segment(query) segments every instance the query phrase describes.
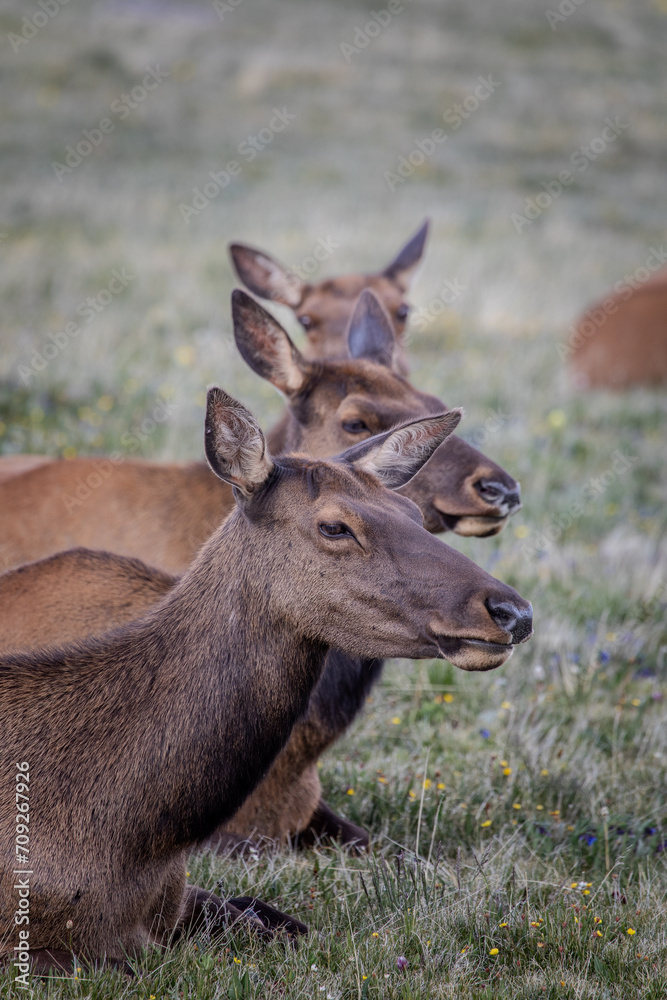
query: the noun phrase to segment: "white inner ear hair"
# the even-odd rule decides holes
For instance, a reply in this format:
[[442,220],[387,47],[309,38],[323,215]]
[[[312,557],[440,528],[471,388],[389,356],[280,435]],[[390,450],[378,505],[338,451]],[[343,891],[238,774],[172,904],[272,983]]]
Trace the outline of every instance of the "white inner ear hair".
[[276,379],[287,391],[296,392],[300,390],[304,381],[304,375],[295,360],[291,345],[281,331],[272,331],[271,338],[275,351],[275,373]]
[[225,414],[225,420],[219,422],[216,429],[216,448],[222,460],[228,465],[231,476],[241,485],[245,484],[252,486],[264,482],[272,469],[272,461],[266,452],[265,441],[261,431],[258,426],[234,410],[228,409]]
[[273,261],[265,258],[262,262],[268,273],[268,280],[270,284],[282,297],[287,304],[291,306],[297,306],[301,300],[302,290],[302,283],[298,277],[291,272],[284,269],[280,265]]
[[408,473],[420,459],[431,454],[432,450],[433,428],[428,428],[421,423],[403,428],[392,433],[377,451],[372,452],[365,458],[360,467],[382,479],[391,477],[391,470],[397,470]]

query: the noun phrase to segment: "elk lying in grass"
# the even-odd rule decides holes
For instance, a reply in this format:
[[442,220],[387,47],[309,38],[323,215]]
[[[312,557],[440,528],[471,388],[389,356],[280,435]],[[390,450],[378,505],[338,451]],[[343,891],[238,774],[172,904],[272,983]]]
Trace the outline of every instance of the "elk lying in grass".
[[[225,851],[245,845],[296,839],[311,844],[315,838],[328,837],[362,848],[369,841],[365,831],[334,813],[322,799],[316,760],[342,735],[362,708],[372,686],[379,677],[383,663],[382,659],[364,660],[330,650],[321,677],[312,694],[305,715],[295,724],[289,739],[264,778],[231,819],[214,832],[209,841],[214,848]],[[141,617],[177,584],[178,578],[152,569],[136,559],[85,549],[72,549],[0,574],[0,656],[18,652],[29,652],[103,634],[112,628]],[[525,617],[514,624],[509,620],[507,603],[499,612],[503,625],[519,643],[530,635]]]
[[[0,484],[0,567],[7,568],[79,545],[137,557],[168,572],[183,572],[226,512],[234,505],[230,487],[213,476],[204,463],[170,464],[92,458],[50,462]],[[418,391],[388,366],[396,340],[386,315],[372,292],[362,294],[349,328],[350,358],[342,361],[308,362],[302,357],[278,323],[243,291],[233,294],[234,330],[238,347],[250,366],[287,396],[289,417],[268,437],[272,451],[303,450],[323,458],[397,422],[446,408],[436,397]],[[408,488],[407,494],[420,505],[429,531],[454,530],[461,534],[493,535],[502,529],[509,515],[520,507],[519,485],[504,470],[459,438],[452,437],[439,449],[430,465]],[[89,493],[79,500],[81,484]]]
[[662,268],[637,288],[624,283],[619,291],[590,307],[579,321],[567,347],[573,351],[570,359],[576,382],[580,388],[603,388],[621,390],[640,385],[654,385],[667,383],[667,268]]
[[390,316],[397,338],[392,360],[394,369],[404,375],[408,367],[402,340],[410,308],[404,299],[423,254],[429,223],[425,221],[417,232],[381,272],[369,275],[357,274],[347,275],[314,283],[304,282],[293,272],[265,253],[240,243],[229,245],[232,263],[240,279],[250,291],[262,298],[283,304],[292,309],[307,336],[304,355],[310,359],[330,359],[344,356],[347,344],[346,330],[355,304],[361,292],[366,288],[374,291]]
[[[273,462],[261,431],[249,412],[219,389],[211,389],[207,402],[206,455],[215,473],[235,487],[237,505],[175,587],[142,618],[99,639],[0,661],[0,717],[5,761],[28,766],[30,797],[30,949],[38,966],[67,968],[70,952],[89,963],[105,959],[120,963],[151,942],[164,943],[187,924],[206,918],[213,930],[238,909],[186,883],[186,851],[207,837],[240,806],[280,750],[304,709],[331,645],[351,656],[446,657],[465,669],[493,669],[511,656],[513,636],[490,608],[511,607],[530,628],[531,605],[422,529],[418,508],[388,489],[404,485],[451,429],[453,413],[429,416],[363,442],[328,462],[296,455]],[[14,769],[5,766],[0,782],[0,955],[11,957],[19,940],[17,877],[15,787]],[[253,905],[260,915],[248,919],[271,926],[273,913]],[[298,932],[299,924],[278,913],[275,924]]]
[[[89,634],[98,634],[113,624],[131,620],[176,581],[135,561],[83,551],[58,555],[0,577],[0,649],[36,647]],[[266,778],[228,825],[220,843],[226,847],[237,839],[262,838],[281,841],[300,833],[338,836],[347,842],[366,843],[366,833],[334,814],[321,799],[316,763],[321,754],[342,735],[362,708],[370,688],[382,670],[381,660],[370,662],[331,653],[306,714]],[[340,440],[335,429],[362,415],[375,431],[383,421],[390,424],[438,405],[432,398],[407,394],[404,380],[376,364],[353,368],[354,395],[345,384],[348,363],[320,365],[316,387],[292,394],[296,438],[287,441],[289,448],[299,443],[300,419],[312,430],[311,445],[322,452],[331,451]],[[282,388],[308,386],[313,367],[302,359],[281,327],[254,301],[240,292],[234,299],[235,334],[241,351],[254,369]],[[371,291],[361,297],[349,332],[355,345],[387,355],[394,338],[388,321]],[[440,456],[447,453],[447,441],[439,447],[425,468],[400,492],[419,500],[431,530],[440,530],[441,522],[428,513],[439,488]],[[370,369],[375,371],[375,394],[370,402],[361,392],[361,378]],[[330,413],[337,414],[332,434]]]

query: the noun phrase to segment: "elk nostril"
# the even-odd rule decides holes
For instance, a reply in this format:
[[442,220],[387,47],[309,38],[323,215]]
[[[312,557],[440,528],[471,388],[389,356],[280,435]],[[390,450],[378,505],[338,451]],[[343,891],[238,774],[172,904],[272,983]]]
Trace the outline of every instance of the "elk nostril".
[[525,609],[519,608],[510,602],[497,602],[490,598],[485,603],[488,612],[496,624],[511,635],[513,643],[518,643],[529,637],[532,632],[532,610],[530,606]]
[[505,500],[507,491],[503,484],[496,481],[484,479],[479,479],[474,483],[474,487],[479,496],[486,502],[493,504],[497,504]]
[[515,489],[506,493],[505,502],[509,509],[510,513],[518,509],[522,506],[521,499],[521,493],[519,484],[517,482]]

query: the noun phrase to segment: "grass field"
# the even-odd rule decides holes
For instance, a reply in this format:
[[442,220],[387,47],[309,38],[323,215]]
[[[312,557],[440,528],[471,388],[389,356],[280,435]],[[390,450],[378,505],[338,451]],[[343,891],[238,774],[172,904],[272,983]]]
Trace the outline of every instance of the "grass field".
[[[311,936],[297,951],[235,933],[218,947],[199,940],[169,954],[148,954],[133,983],[109,975],[35,987],[34,997],[221,998],[647,998],[667,997],[667,675],[664,393],[647,391],[583,396],[573,390],[556,348],[583,307],[642,264],[667,235],[667,129],[664,112],[667,11],[664,0],[586,0],[557,21],[547,0],[411,0],[371,39],[364,26],[384,5],[256,0],[227,4],[72,0],[22,42],[22,18],[42,8],[10,0],[0,14],[1,259],[0,452],[201,457],[204,387],[216,381],[250,405],[268,428],[281,400],[236,357],[230,335],[228,240],[248,241],[299,267],[322,237],[339,244],[315,277],[382,266],[427,215],[434,222],[425,262],[410,298],[425,319],[409,340],[414,383],[466,408],[464,434],[521,480],[525,507],[498,539],[447,540],[533,601],[536,636],[496,673],[466,675],[440,661],[390,664],[361,721],[321,762],[327,801],[373,833],[373,853],[358,859],[330,849],[228,861],[193,855],[191,877],[201,885],[255,893],[308,920]],[[574,179],[529,225],[511,220],[566,167]],[[235,158],[242,171],[195,213],[183,212],[206,182]],[[401,182],[384,177],[440,127],[447,137]],[[270,123],[277,107],[288,121],[251,160],[244,142]],[[66,152],[106,118],[113,126],[79,163]],[[581,150],[599,137],[609,117],[619,134],[581,168]],[[489,92],[455,129],[452,108],[474,94],[482,76]],[[172,401],[172,417],[154,431],[141,430],[158,397]],[[441,301],[446,281],[465,286],[452,303]],[[125,276],[122,291],[106,295],[114,270]],[[0,974],[0,997],[22,995]],[[154,89],[130,96],[152,69]],[[572,502],[584,499],[582,516],[566,515]]]

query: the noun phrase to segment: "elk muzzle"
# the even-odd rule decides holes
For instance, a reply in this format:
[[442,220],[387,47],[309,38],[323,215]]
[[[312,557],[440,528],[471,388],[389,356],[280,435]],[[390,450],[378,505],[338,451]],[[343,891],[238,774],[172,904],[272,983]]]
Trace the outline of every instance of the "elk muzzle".
[[436,622],[432,624],[433,639],[441,656],[460,668],[471,671],[484,671],[497,668],[509,659],[516,645],[527,641],[533,635],[533,614],[531,605],[510,588],[498,585],[508,593],[489,594],[483,601],[483,612],[476,600],[472,617],[476,619],[475,634],[458,635],[441,633]]

